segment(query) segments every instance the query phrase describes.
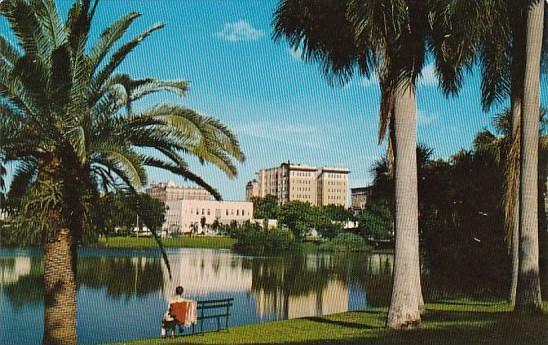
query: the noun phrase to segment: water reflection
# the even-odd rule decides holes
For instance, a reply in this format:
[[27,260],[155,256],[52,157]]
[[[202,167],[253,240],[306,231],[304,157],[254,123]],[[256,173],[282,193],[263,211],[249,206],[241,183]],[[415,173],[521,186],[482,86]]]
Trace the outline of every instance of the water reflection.
[[[233,325],[258,322],[269,320],[321,315],[366,308],[367,304],[376,305],[385,303],[388,298],[393,259],[391,255],[297,255],[285,257],[250,257],[237,255],[229,251],[201,250],[172,250],[168,252],[173,279],[169,279],[166,267],[154,251],[132,251],[90,250],[81,250],[78,268],[79,308],[78,317],[80,344],[91,344],[126,339],[156,336],[157,330],[154,326],[177,285],[183,285],[187,295],[199,299],[214,298],[230,296],[235,298]],[[1,321],[21,317],[20,313],[31,311],[36,322],[40,322],[43,308],[42,295],[42,274],[40,253],[11,253],[1,252],[0,257],[0,308],[4,307],[0,316],[0,335],[7,330]],[[113,325],[106,321],[98,327],[97,320],[105,312],[112,320],[124,320],[124,325]],[[145,314],[139,318],[128,318],[136,307]],[[130,329],[126,333],[116,331],[114,327]],[[35,337],[36,343],[40,341],[38,332]],[[6,339],[0,336],[0,342],[4,343]],[[15,333],[24,331],[11,329]]]

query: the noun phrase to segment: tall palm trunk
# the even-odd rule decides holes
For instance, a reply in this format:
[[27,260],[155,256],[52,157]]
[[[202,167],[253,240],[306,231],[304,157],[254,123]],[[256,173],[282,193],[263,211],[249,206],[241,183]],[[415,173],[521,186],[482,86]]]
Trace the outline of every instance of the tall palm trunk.
[[543,28],[544,1],[535,0],[528,7],[527,14],[524,79],[521,131],[520,198],[520,254],[518,280],[515,310],[519,312],[535,312],[541,310],[541,297],[539,273],[538,205],[538,159],[539,125],[540,64]]
[[511,137],[512,141],[506,169],[506,189],[505,206],[507,234],[512,234],[506,238],[510,241],[512,269],[511,281],[509,295],[509,302],[513,307],[515,305],[519,267],[519,229],[520,225],[519,214],[519,203],[520,165],[521,133],[520,133],[523,87],[525,48],[525,22],[522,10],[519,6],[515,6],[516,15],[512,23],[513,39],[511,73],[511,110],[512,130]]
[[396,236],[395,251],[394,274],[391,302],[387,322],[388,328],[399,329],[414,327],[420,325],[420,316],[419,305],[422,299],[420,288],[419,246],[418,225],[418,199],[416,145],[416,110],[415,87],[409,79],[401,82],[396,86],[394,105],[395,159],[395,227]]
[[509,197],[513,199],[510,206],[513,208],[513,217],[510,217],[511,224],[506,224],[511,227],[511,241],[512,271],[509,298],[509,303],[513,306],[515,305],[519,267],[519,241],[520,237],[519,230],[520,225],[519,210],[519,169],[520,135],[521,107],[521,97],[513,97],[512,102],[512,146],[507,169],[507,177],[512,185],[512,190]]
[[[522,68],[515,65],[521,64],[516,61],[513,66],[512,93],[512,140],[509,158],[506,168],[507,190],[506,202],[507,206],[506,210],[507,222],[506,226],[511,228],[506,231],[511,231],[511,241],[510,245],[512,260],[512,272],[509,296],[509,302],[513,307],[515,304],[518,278],[519,264],[519,228],[520,226],[519,209],[520,157],[520,128],[522,100],[521,94],[522,86],[522,72]],[[515,53],[513,59],[518,59]],[[511,211],[511,216],[508,215]]]
[[76,248],[75,242],[70,230],[63,228],[58,231],[54,239],[45,243],[44,261],[45,313],[43,343],[45,345],[73,345],[77,344],[76,325]]

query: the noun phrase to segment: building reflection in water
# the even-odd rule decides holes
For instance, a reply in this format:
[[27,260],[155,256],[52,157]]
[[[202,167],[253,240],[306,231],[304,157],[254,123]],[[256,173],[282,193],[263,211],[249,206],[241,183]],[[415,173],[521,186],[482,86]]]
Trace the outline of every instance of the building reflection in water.
[[[356,271],[355,265],[363,265],[364,256],[354,259],[336,257],[331,255],[298,255],[286,257],[252,258],[231,253],[207,250],[196,250],[188,251],[182,250],[177,252],[171,252],[169,258],[172,269],[173,280],[169,280],[167,269],[163,264],[164,287],[163,292],[166,302],[170,298],[177,285],[182,285],[189,296],[204,298],[210,296],[229,296],[239,293],[252,297],[256,313],[259,319],[281,319],[332,314],[365,307],[365,289],[359,284],[351,285],[357,290],[351,294],[349,290],[350,282],[348,278]],[[391,268],[393,263],[388,255],[378,258],[366,259],[368,271],[381,272]]]
[[[366,307],[366,290],[368,302],[382,301],[389,287],[394,258],[390,255],[298,255],[283,257],[253,257],[241,256],[228,251],[183,249],[167,251],[172,271],[171,281],[165,265],[157,256],[140,252],[115,252],[86,250],[80,257],[78,268],[78,285],[101,290],[110,298],[127,300],[156,293],[166,302],[170,299],[176,286],[183,285],[188,296],[201,299],[236,296],[239,305],[235,311],[246,314],[254,314],[253,319],[261,320],[282,319],[332,314]],[[42,303],[42,284],[41,261],[39,256],[14,256],[0,259],[0,278],[3,294],[16,308],[25,304]]]
[[15,257],[13,258],[0,258],[0,283],[4,285],[17,283],[21,277],[29,275],[31,271],[31,257]]

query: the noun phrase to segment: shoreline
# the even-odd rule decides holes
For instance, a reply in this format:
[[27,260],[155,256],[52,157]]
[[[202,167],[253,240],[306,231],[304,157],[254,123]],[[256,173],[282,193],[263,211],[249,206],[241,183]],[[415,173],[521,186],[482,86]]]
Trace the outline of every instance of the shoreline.
[[[177,237],[162,239],[162,243],[166,249],[222,249],[234,251],[233,247],[237,240],[228,236],[203,236],[185,237]],[[102,238],[96,243],[89,245],[81,245],[80,248],[117,249],[133,249],[138,250],[155,249],[159,248],[153,237],[138,237],[120,236],[118,237],[110,237]],[[300,243],[299,249],[289,251],[285,254],[299,253],[308,254],[321,253],[346,254],[350,253],[361,254],[393,254],[394,250],[390,248],[386,249],[377,249],[372,247],[368,247],[358,251],[348,251],[326,250],[319,249],[319,246],[310,242]],[[24,249],[39,248],[42,246],[2,246],[0,248],[13,249]],[[245,255],[255,255],[252,253]]]

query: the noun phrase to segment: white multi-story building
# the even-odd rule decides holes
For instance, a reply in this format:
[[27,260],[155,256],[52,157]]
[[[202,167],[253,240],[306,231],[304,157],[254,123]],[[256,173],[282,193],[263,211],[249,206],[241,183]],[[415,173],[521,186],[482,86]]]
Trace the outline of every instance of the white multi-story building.
[[287,163],[283,163],[278,167],[260,170],[256,173],[257,178],[249,182],[246,186],[246,197],[248,201],[253,197],[264,197],[268,195],[276,196],[280,203],[297,200],[311,203],[312,205],[321,206],[333,204],[338,205],[347,206],[348,184],[348,174],[351,172],[345,168],[341,168],[325,167],[321,168],[300,164]]
[[179,200],[183,199],[192,200],[213,200],[212,195],[208,191],[201,187],[197,187],[177,185],[171,181],[167,183],[160,183],[152,184],[145,192],[152,197],[165,203],[169,201]]
[[166,219],[163,225],[162,229],[172,233],[190,233],[194,229],[204,231],[201,223],[205,223],[207,229],[216,221],[221,224],[229,225],[233,222],[241,224],[252,219],[253,215],[253,203],[245,201],[225,201],[203,200],[190,200],[185,199],[181,200],[166,201]]

